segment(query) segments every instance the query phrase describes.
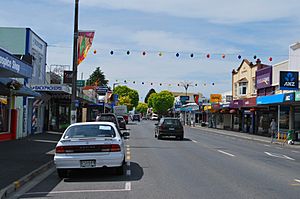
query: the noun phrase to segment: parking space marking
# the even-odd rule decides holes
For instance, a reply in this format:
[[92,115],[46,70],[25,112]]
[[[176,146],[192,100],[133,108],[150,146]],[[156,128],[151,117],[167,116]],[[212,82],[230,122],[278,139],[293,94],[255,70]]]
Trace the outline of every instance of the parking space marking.
[[231,154],[221,150],[216,150],[219,152],[232,157],[235,157],[235,155]]
[[192,140],[192,142],[197,143],[198,143],[196,140]]
[[52,150],[46,153],[48,155],[54,155],[55,153],[55,149]]
[[126,182],[125,185],[125,190],[127,191],[131,191],[131,182]]
[[130,169],[126,171],[126,176],[131,176],[131,170]]
[[270,147],[270,145],[264,144],[264,146],[269,147]]

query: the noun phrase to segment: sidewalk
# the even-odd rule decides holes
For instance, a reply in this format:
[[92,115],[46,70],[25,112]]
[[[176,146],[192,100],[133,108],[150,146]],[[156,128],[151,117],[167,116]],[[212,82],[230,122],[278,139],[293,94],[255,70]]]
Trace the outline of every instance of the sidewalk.
[[[200,129],[204,131],[211,132],[224,135],[241,138],[244,139],[256,141],[262,142],[270,144],[271,138],[257,135],[255,135],[247,133],[232,131],[228,130],[218,129],[211,128],[198,126],[193,127],[189,126],[192,128],[195,128]],[[283,145],[285,146],[296,149],[299,149],[300,151],[300,142],[295,142],[295,144],[294,145],[290,145],[286,143]],[[275,139],[274,140],[273,144],[278,144],[282,145],[282,142],[280,142]]]
[[[48,163],[53,161],[53,156],[55,147],[57,142],[60,138],[62,134],[51,132],[46,132],[48,133],[43,133],[29,136],[23,139],[18,140],[6,141],[0,142],[0,190],[5,189],[8,185],[15,184],[15,187],[19,187],[21,184],[19,180],[33,171],[37,172],[42,166]],[[1,192],[0,197],[1,199]]]

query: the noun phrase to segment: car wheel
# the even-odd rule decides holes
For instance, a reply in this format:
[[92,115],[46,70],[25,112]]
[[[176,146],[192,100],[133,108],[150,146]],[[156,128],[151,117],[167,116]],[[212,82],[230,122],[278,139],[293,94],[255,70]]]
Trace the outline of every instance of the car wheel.
[[123,165],[119,167],[116,167],[116,174],[121,176],[122,175],[124,174],[124,170]]
[[180,135],[180,140],[183,140],[184,138],[183,134],[181,137]]
[[157,137],[158,140],[162,139],[162,136],[158,134]]
[[155,138],[157,138],[156,132],[154,135]]
[[57,173],[60,179],[61,178],[62,179],[67,177],[67,170],[65,169],[57,169]]

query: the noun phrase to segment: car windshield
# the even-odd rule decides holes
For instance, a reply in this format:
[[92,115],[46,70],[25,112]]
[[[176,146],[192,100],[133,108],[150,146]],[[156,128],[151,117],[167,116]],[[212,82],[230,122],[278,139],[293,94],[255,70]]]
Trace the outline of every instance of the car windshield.
[[109,125],[100,125],[94,124],[96,125],[79,125],[70,127],[67,131],[64,137],[65,139],[72,138],[78,138],[97,137],[115,137],[116,135],[113,127]]

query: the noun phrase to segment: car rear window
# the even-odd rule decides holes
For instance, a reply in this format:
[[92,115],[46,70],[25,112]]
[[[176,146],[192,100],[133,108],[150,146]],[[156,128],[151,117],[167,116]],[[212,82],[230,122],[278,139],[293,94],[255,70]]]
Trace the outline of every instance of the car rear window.
[[69,128],[66,133],[64,137],[65,139],[72,138],[77,138],[96,137],[115,137],[116,135],[113,127],[109,125],[77,125],[79,126],[74,126]]
[[163,123],[165,125],[180,126],[181,126],[180,121],[179,120],[171,119],[165,119]]
[[100,116],[98,121],[104,121],[116,123],[116,120],[114,116],[104,115],[102,115]]

